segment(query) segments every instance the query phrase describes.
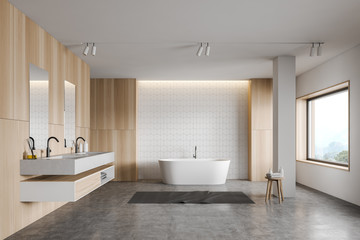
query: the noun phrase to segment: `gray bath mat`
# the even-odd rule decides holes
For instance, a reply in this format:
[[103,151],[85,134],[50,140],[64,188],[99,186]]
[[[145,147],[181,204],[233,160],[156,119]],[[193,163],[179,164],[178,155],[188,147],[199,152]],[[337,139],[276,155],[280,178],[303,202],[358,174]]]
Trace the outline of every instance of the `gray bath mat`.
[[246,195],[242,192],[216,192],[202,191],[182,192],[178,191],[174,192],[169,192],[164,191],[160,192],[136,192],[133,196],[128,203],[134,203],[169,204],[183,203],[200,204],[208,204],[213,203],[220,204],[224,204],[228,203],[233,204],[254,204],[254,202]]

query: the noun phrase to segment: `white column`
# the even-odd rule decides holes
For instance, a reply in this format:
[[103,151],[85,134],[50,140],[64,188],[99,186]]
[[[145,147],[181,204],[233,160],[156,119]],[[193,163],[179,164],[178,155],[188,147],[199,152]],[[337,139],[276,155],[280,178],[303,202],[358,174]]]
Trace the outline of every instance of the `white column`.
[[273,168],[276,172],[280,167],[284,167],[285,177],[283,183],[284,197],[295,197],[296,178],[295,141],[295,115],[296,89],[295,56],[281,56],[273,59]]

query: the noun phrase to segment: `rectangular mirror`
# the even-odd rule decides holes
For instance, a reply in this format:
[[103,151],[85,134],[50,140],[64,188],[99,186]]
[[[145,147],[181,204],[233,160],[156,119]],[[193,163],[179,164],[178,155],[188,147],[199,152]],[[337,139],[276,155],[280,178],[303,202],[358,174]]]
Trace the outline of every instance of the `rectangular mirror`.
[[48,104],[49,96],[49,75],[47,71],[36,66],[31,63],[29,67],[30,79],[30,136],[34,138],[35,142],[35,147],[38,149],[45,149],[47,144],[48,134],[48,121],[49,115],[48,110],[49,102]]
[[76,98],[75,94],[76,92],[75,85],[65,80],[64,83],[65,85],[64,90],[65,88],[64,105],[64,129],[65,147],[72,147],[73,143],[74,140],[75,142],[75,110]]

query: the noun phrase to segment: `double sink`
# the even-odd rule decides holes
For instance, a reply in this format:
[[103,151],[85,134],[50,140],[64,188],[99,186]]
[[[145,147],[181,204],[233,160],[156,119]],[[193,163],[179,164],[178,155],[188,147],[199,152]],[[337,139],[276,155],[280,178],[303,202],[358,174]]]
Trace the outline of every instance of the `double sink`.
[[88,152],[86,153],[64,154],[45,158],[41,158],[33,160],[20,160],[20,174],[23,175],[75,175],[106,164],[112,163],[114,160],[114,152]]

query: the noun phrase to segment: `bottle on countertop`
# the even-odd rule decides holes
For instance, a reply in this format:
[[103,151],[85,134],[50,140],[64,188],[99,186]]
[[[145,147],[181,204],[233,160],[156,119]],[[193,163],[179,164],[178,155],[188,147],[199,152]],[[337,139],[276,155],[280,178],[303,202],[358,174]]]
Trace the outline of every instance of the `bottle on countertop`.
[[81,153],[83,152],[83,144],[81,143],[79,144],[79,148],[78,152]]
[[84,152],[88,152],[88,143],[86,140],[84,143]]

